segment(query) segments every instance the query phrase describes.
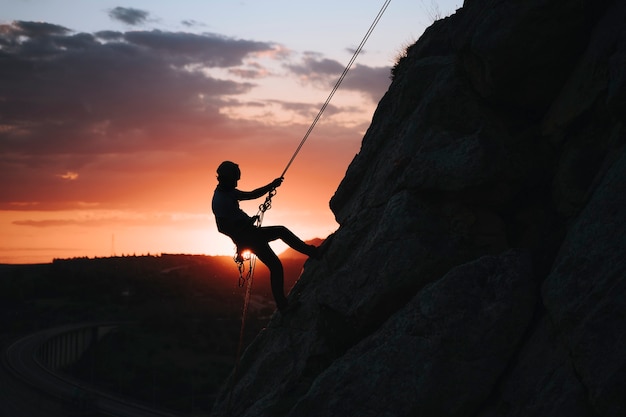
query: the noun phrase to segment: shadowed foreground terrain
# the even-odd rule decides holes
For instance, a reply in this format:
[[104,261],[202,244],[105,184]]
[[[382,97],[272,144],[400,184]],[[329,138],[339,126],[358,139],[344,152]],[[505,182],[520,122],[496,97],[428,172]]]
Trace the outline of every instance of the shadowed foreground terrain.
[[[30,265],[0,265],[0,335],[3,347],[19,337],[41,330],[73,323],[108,321],[132,322],[107,335],[95,348],[87,351],[80,361],[62,372],[108,392],[125,396],[157,408],[164,408],[186,414],[207,415],[217,391],[233,367],[239,340],[244,290],[237,286],[238,272],[232,258],[182,255],[151,256],[56,260],[52,264]],[[244,343],[248,343],[267,322],[274,310],[267,269],[259,263],[256,271]],[[291,287],[300,274],[304,258],[289,257],[284,259],[287,287]]]

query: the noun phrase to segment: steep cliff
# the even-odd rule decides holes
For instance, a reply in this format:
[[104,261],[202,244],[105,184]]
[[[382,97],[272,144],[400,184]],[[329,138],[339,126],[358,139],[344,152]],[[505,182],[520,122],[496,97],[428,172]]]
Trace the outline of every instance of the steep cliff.
[[432,25],[393,70],[393,82],[378,107],[363,142],[330,204],[340,226],[327,243],[323,259],[309,260],[289,299],[299,299],[301,308],[284,317],[277,313],[244,354],[237,375],[226,383],[213,411],[214,416],[278,417],[337,416],[569,416],[626,416],[626,215],[626,117],[626,2],[615,0],[467,0],[457,13]]

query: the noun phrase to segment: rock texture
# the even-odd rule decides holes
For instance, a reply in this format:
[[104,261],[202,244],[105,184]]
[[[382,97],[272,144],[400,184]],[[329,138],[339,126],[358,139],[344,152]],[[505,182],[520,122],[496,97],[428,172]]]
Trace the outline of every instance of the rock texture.
[[432,25],[393,70],[393,82],[378,107],[361,146],[330,204],[340,227],[324,244],[327,250],[321,261],[309,260],[289,299],[299,299],[301,307],[285,317],[277,314],[246,351],[237,372],[227,382],[213,410],[213,416],[277,417],[338,416],[618,417],[626,415],[626,153],[626,2],[615,0],[468,0],[455,14]]

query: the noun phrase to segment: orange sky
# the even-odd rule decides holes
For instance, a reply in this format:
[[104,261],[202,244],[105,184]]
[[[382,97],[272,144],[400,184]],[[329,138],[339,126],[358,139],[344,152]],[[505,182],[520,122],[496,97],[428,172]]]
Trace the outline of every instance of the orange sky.
[[[45,166],[22,167],[20,172],[29,179],[29,184],[22,189],[17,181],[10,191],[15,197],[4,204],[0,216],[3,237],[0,246],[0,263],[27,263],[48,262],[55,258],[106,256],[128,254],[188,253],[197,254],[233,254],[233,245],[228,238],[218,233],[210,209],[210,202],[215,184],[215,169],[221,161],[228,159],[238,162],[243,172],[238,188],[249,190],[268,183],[282,172],[301,138],[295,135],[305,131],[303,125],[298,128],[268,129],[267,136],[273,139],[258,145],[254,138],[233,140],[224,135],[224,144],[196,145],[193,149],[145,150],[128,154],[107,154],[77,165],[65,165],[50,161],[44,162]],[[358,150],[362,133],[357,129],[320,127],[307,142],[287,173],[284,181],[273,201],[273,207],[266,215],[264,225],[284,224],[304,239],[327,236],[337,228],[328,203],[352,158]],[[251,215],[256,212],[261,200],[242,202],[242,208]],[[277,250],[284,249],[284,245],[274,245]],[[262,137],[264,127],[255,134]]]
[[[210,207],[217,165],[224,160],[236,161],[243,171],[239,189],[248,190],[264,185],[280,175],[338,78],[363,33],[346,33],[341,56],[310,50],[299,50],[271,38],[248,39],[212,33],[196,20],[185,21],[185,30],[173,30],[148,10],[117,7],[108,11],[112,27],[79,31],[51,21],[0,21],[0,166],[0,263],[38,263],[60,258],[173,253],[232,255],[233,245],[228,238],[217,233]],[[284,224],[303,239],[324,238],[338,227],[327,205],[360,145],[376,105],[390,84],[390,69],[401,44],[378,60],[364,51],[365,58],[356,62],[289,171],[263,224]],[[241,204],[252,216],[262,200]],[[372,6],[371,19],[378,9]]]
[[[264,185],[280,175],[336,79],[340,64],[312,53],[296,58],[279,45],[202,35],[161,32],[124,32],[76,35],[50,23],[14,23],[0,27],[0,44],[7,55],[2,66],[2,151],[0,171],[4,179],[0,193],[1,263],[38,263],[60,258],[162,253],[233,254],[233,243],[217,233],[210,207],[216,168],[222,160],[234,160],[243,168],[239,189],[249,190]],[[364,80],[346,80],[346,91],[335,100],[291,167],[264,224],[284,224],[304,239],[327,236],[337,228],[327,204],[357,151],[375,105],[375,97],[382,94],[389,80],[381,77],[389,68],[356,67],[353,72]],[[220,78],[226,72],[244,68],[255,68],[258,74]],[[260,201],[242,203],[243,209],[254,215]],[[256,95],[268,85],[273,85],[272,96]],[[320,100],[299,101],[316,92]]]

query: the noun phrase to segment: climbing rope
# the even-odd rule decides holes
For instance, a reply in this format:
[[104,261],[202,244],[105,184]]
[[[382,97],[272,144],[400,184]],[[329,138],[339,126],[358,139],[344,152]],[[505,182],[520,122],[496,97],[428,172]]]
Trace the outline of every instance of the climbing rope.
[[[234,369],[231,384],[228,401],[228,408],[232,411],[232,396],[234,386],[238,373],[241,355],[243,349],[245,328],[246,319],[251,295],[254,271],[256,263],[256,256],[252,253],[248,251],[244,252],[243,248],[237,248],[235,258],[239,271],[239,287],[246,286],[239,338]],[[271,208],[271,198],[276,194],[276,190],[272,188],[269,192],[263,204],[260,205],[256,218],[255,226],[260,228],[262,223],[265,212]],[[245,271],[245,261],[248,260],[249,264],[247,274]]]

